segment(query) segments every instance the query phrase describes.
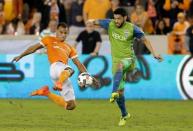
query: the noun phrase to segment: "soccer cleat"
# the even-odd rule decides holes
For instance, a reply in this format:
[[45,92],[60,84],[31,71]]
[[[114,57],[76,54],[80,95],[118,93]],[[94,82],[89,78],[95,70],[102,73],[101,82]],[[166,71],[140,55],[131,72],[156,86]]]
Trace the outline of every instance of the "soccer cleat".
[[62,83],[60,82],[56,82],[54,87],[52,88],[55,90],[62,91]]
[[126,124],[126,120],[132,116],[128,113],[126,116],[120,118],[120,120],[118,124],[120,126],[124,126]]
[[42,96],[46,96],[50,93],[49,88],[48,86],[43,86],[43,87],[39,89],[32,92],[31,95],[32,96],[37,96],[35,95]]
[[115,100],[119,98],[119,93],[115,92],[113,92],[110,99],[110,103],[113,103]]

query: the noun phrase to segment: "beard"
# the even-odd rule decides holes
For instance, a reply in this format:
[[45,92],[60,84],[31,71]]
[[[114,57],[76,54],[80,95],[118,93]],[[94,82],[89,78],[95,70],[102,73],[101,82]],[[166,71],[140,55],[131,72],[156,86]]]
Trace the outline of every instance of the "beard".
[[117,28],[121,28],[123,26],[124,22],[123,22],[119,25],[116,24]]

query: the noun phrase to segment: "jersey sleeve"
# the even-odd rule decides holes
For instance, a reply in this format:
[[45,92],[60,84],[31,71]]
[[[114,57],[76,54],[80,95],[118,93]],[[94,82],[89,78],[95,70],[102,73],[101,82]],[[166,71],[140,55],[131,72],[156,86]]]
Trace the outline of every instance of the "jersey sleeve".
[[99,21],[99,25],[103,28],[107,30],[108,30],[109,24],[111,21],[111,19],[100,19],[102,20],[97,20]]
[[75,57],[79,57],[78,56],[76,49],[74,47],[70,46],[71,50],[69,58],[70,57],[72,59],[77,58]]
[[102,42],[101,36],[98,31],[97,33],[96,31],[96,35],[95,38],[97,42]]
[[45,36],[47,37],[43,37],[40,42],[40,43],[43,47],[47,47],[48,43],[49,44],[51,40],[49,36]]
[[76,42],[80,42],[82,39],[82,32],[77,36],[76,41]]
[[134,26],[134,34],[133,34],[135,38],[142,39],[140,38],[144,37],[144,33],[140,28],[135,25]]

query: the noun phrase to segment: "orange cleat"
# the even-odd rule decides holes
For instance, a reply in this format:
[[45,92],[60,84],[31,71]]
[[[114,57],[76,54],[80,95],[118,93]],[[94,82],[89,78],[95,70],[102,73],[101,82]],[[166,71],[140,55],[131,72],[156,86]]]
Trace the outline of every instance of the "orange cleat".
[[62,91],[62,83],[60,82],[56,82],[54,87],[52,88],[55,90]]
[[31,96],[36,96],[37,95],[42,96],[46,96],[50,93],[49,88],[48,86],[44,86],[40,88],[41,89],[36,90],[31,93]]

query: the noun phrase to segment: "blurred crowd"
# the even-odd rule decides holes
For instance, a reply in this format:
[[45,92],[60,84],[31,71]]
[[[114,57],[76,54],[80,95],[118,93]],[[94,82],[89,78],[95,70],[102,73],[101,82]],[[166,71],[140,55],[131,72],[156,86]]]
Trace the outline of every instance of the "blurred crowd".
[[188,18],[192,16],[193,10],[193,4],[192,0],[0,0],[0,34],[13,34],[17,35],[30,34],[39,34],[42,30],[47,28],[49,21],[64,22],[68,23],[72,27],[72,31],[81,28],[85,26],[84,24],[87,19],[93,19],[113,18],[112,11],[119,7],[123,7],[128,10],[128,20],[135,24],[139,26],[143,29],[145,33],[150,34],[166,34],[171,31],[175,31],[179,33],[184,33],[190,25]]
[[[174,35],[173,41],[179,43],[179,36],[187,35],[191,36],[191,30],[193,25],[192,21],[193,17],[193,0],[0,0],[0,34],[15,35],[26,35],[24,34],[40,35],[42,37],[48,34],[51,35],[55,33],[57,22],[66,22],[70,27],[70,33],[77,35],[84,31],[86,26],[85,23],[88,19],[102,19],[106,18],[111,19],[113,18],[113,11],[119,7],[125,8],[128,12],[128,20],[143,29],[146,34],[156,35],[165,35],[169,33]],[[174,48],[181,48],[180,44],[177,45],[179,46]],[[105,31],[97,30],[103,33]]]

